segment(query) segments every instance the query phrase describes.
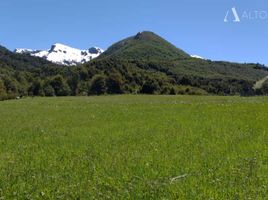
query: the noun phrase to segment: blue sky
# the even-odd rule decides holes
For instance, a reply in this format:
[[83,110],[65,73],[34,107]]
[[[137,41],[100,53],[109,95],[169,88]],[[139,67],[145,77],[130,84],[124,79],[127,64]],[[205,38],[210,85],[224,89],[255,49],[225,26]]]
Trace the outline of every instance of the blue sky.
[[[258,62],[268,65],[268,15],[268,0],[262,0],[153,0],[68,0],[4,0],[0,2],[1,13],[0,11],[0,44],[12,50],[16,48],[48,49],[51,44],[58,42],[66,44],[77,48],[86,49],[92,46],[98,46],[105,49],[115,42],[143,30],[149,30],[155,32],[186,52],[215,60],[225,60],[241,62]],[[230,9],[234,6],[241,20],[238,24],[233,22],[234,16]],[[228,10],[230,11],[228,17],[228,22],[224,23],[224,18]]]

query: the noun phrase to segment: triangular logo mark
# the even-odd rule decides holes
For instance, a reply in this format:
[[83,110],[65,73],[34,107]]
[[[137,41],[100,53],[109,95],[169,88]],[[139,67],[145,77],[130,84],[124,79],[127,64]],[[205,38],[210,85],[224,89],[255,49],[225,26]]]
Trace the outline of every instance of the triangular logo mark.
[[[234,6],[231,10],[233,14],[234,18],[233,22],[240,22],[240,19],[238,15],[237,11],[235,7]],[[228,10],[225,16],[224,21],[224,22],[228,22],[228,17],[230,12],[228,11],[230,10]]]

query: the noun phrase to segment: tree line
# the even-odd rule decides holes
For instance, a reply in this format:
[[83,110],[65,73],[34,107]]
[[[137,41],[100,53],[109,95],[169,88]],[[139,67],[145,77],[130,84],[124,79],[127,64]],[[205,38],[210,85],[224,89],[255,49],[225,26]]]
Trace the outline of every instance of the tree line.
[[64,66],[55,66],[51,64],[37,68],[38,62],[32,67],[32,60],[30,63],[31,68],[24,63],[25,67],[22,68],[18,67],[19,62],[12,66],[6,64],[0,63],[0,99],[2,100],[24,96],[71,96],[113,94],[164,94],[173,95],[180,94],[203,95],[209,94],[224,95],[241,95],[245,96],[254,95],[263,95],[268,94],[267,85],[263,83],[263,88],[256,91],[253,89],[254,81],[246,78],[223,77],[211,76],[198,76],[198,74],[187,73],[182,71],[178,73],[170,68],[165,68],[165,63],[158,64],[151,62],[141,62],[125,60],[99,59],[83,65],[70,67]]

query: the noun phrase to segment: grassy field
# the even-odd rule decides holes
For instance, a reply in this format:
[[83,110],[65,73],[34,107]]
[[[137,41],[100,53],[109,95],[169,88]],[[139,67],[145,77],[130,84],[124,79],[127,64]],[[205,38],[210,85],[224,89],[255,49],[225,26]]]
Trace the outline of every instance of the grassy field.
[[97,97],[37,98],[32,98],[0,102],[0,200],[9,199],[225,199],[268,199],[268,97],[252,97],[248,98],[234,97],[186,96],[102,96]]

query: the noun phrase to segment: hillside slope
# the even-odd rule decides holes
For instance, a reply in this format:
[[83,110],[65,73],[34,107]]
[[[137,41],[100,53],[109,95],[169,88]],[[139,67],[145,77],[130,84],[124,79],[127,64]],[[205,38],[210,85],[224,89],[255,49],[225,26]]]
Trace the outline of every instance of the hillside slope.
[[190,56],[182,50],[177,48],[173,45],[152,32],[146,31],[144,32],[140,32],[133,36],[125,39],[116,43],[107,49],[99,58],[108,58],[106,57],[132,60],[167,60],[182,59],[190,57]]
[[60,65],[55,64],[42,58],[36,57],[31,56],[27,54],[20,54],[14,53],[10,51],[6,48],[2,46],[0,46],[0,64],[8,66],[15,70],[20,70],[24,71],[31,70],[39,68],[48,67],[59,67]]
[[[107,51],[90,63],[88,63],[84,66],[90,67],[93,66],[103,71],[107,74],[112,70],[118,71],[122,74],[128,74],[129,71],[142,70],[148,72],[157,74],[160,73],[168,79],[172,79],[176,85],[186,85],[200,88],[205,90],[210,93],[219,94],[249,94],[253,93],[253,84],[257,81],[268,75],[268,69],[264,66],[257,64],[243,64],[220,61],[213,61],[193,58],[183,51],[177,48],[159,36],[151,32],[145,31],[116,43],[107,49]],[[134,74],[129,80],[129,82],[133,82]],[[140,80],[139,82],[144,82],[147,80]],[[141,83],[136,83],[139,87]],[[172,80],[169,84],[173,85]]]
[[191,75],[209,78],[221,78],[225,77],[230,78],[235,78],[251,80],[255,81],[268,75],[268,70],[262,66],[255,64],[243,64],[220,61],[213,61],[194,58],[182,50],[177,48],[156,34],[151,32],[145,31],[116,43],[107,49],[97,60],[105,59],[109,59],[135,62],[142,66],[150,64],[154,68],[158,68],[165,71],[170,71],[176,74],[180,74]]

